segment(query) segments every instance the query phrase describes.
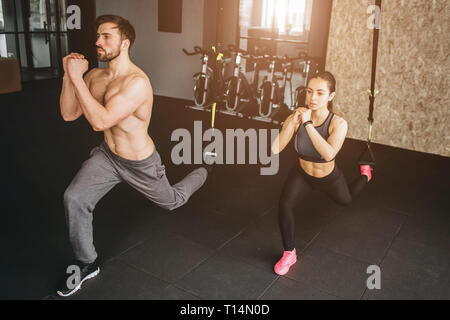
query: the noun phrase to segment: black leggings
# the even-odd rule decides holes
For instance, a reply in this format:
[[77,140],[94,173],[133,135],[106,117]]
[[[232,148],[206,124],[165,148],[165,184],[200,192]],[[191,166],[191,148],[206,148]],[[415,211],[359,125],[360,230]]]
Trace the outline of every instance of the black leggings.
[[279,223],[282,236],[284,249],[291,252],[294,248],[295,222],[295,206],[305,199],[313,189],[318,189],[327,195],[338,204],[343,205],[347,205],[351,203],[354,196],[361,191],[368,181],[368,177],[363,174],[348,186],[342,171],[336,165],[332,172],[327,176],[322,178],[318,178],[308,175],[297,162],[292,168],[284,185],[279,202]]

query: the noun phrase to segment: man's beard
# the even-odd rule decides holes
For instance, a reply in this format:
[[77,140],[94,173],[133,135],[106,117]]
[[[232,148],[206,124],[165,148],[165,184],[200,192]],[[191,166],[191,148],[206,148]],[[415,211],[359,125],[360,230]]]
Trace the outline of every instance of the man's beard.
[[102,49],[103,52],[97,52],[97,56],[99,61],[102,62],[109,62],[115,59],[116,58],[120,55],[120,51],[118,49],[118,51],[114,53],[108,53],[104,50]]

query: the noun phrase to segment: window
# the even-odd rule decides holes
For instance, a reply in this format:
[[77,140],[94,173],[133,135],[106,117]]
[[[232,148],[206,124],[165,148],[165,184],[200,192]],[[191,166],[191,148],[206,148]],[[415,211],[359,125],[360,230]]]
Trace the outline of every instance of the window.
[[30,31],[46,31],[47,26],[47,22],[46,1],[44,0],[30,0],[29,7],[30,5],[30,14],[29,21]]
[[7,57],[7,51],[6,42],[6,38],[5,34],[0,34],[0,57]]
[[241,37],[247,37],[249,34],[249,29],[269,30],[278,36],[288,36],[296,40],[306,42],[310,27],[312,0],[240,0],[239,16],[240,32]]
[[3,11],[3,7],[2,0],[0,0],[0,31],[3,31],[4,29],[4,22]]
[[306,20],[306,0],[263,0],[262,21],[262,27],[266,28],[270,28],[274,27],[279,30],[279,34],[292,34],[290,33],[298,34],[302,33],[305,29],[309,29],[309,24],[305,26]]
[[[307,52],[310,29],[313,0],[240,0],[239,13],[239,47],[253,54],[265,54],[283,56],[296,57],[299,52]],[[251,71],[251,65],[246,69]],[[297,68],[303,68],[298,64]]]
[[[5,34],[0,34],[0,57],[6,57],[8,56],[7,51],[7,45],[6,38]],[[0,0],[0,32],[3,32],[5,29],[4,17],[3,12],[3,5],[2,0]]]
[[27,80],[50,78],[59,76],[62,72],[61,60],[67,53],[67,32],[65,26],[66,19],[64,14],[67,0],[0,0],[0,55],[3,57],[13,57],[19,60],[22,68],[22,79]]

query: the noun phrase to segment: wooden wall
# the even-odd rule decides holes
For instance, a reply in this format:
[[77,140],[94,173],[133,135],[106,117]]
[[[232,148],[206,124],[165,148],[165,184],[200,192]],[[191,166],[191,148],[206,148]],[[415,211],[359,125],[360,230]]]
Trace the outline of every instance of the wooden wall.
[[[396,147],[441,155],[450,156],[450,35],[450,0],[383,0],[382,7],[376,88],[380,91],[375,102],[373,141],[379,143]],[[375,0],[334,0],[333,4],[326,65],[326,69],[334,74],[337,80],[337,94],[335,102],[335,111],[349,122],[349,137],[362,140],[367,139],[367,122],[369,101],[367,91],[370,87],[370,80],[373,30],[368,28],[367,23],[371,14],[367,12],[368,7],[374,4]]]

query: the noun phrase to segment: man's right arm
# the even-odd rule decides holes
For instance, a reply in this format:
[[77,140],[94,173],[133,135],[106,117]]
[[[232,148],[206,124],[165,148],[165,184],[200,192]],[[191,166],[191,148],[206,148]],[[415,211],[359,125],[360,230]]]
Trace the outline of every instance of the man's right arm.
[[[62,118],[66,121],[73,121],[79,118],[83,113],[78,100],[75,93],[75,89],[72,82],[69,77],[67,73],[67,63],[68,59],[75,58],[84,58],[84,56],[74,53],[72,53],[64,58],[63,61],[64,73],[62,89],[60,97],[60,110]],[[93,70],[92,70],[85,76],[85,80],[87,84],[89,80]]]
[[61,114],[62,118],[66,121],[73,121],[77,119],[81,116],[82,112],[71,81],[67,75],[64,75],[63,79],[63,83],[62,90],[60,97],[60,106]]

